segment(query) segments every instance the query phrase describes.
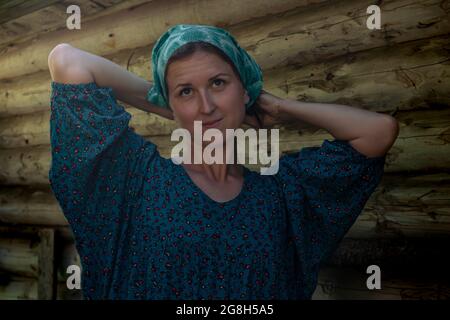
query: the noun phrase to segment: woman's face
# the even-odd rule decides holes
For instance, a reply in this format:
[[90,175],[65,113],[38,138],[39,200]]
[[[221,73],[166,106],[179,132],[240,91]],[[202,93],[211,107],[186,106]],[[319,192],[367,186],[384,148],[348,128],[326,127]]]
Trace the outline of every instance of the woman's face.
[[[235,129],[240,127],[245,117],[245,105],[249,100],[247,93],[230,65],[217,55],[202,51],[198,51],[187,58],[172,62],[167,68],[166,81],[168,89],[169,103],[172,109],[174,116],[180,127],[189,130],[192,137],[194,130],[194,120],[202,121],[202,131],[211,128],[218,128],[225,137],[226,129]],[[204,123],[221,120],[209,126]]]

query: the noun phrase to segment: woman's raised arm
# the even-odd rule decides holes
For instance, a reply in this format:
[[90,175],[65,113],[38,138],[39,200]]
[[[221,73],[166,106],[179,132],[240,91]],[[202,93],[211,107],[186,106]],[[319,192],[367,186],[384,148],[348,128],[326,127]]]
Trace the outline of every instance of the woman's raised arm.
[[107,59],[82,50],[65,43],[61,43],[53,48],[48,57],[48,64],[52,79],[55,82],[73,84],[94,82],[100,87],[108,87],[112,88],[115,95],[118,99],[130,105],[145,111],[155,113],[169,119],[173,119],[173,115],[171,111],[151,104],[146,99],[147,92],[151,88],[152,83],[141,78],[113,62]]

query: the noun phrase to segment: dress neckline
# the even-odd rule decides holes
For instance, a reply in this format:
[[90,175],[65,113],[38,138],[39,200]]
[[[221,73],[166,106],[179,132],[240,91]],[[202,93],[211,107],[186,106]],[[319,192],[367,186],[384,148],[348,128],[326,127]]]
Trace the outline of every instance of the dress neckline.
[[178,169],[188,182],[196,191],[198,193],[207,201],[214,204],[222,207],[228,205],[232,204],[238,201],[243,197],[246,188],[247,188],[250,171],[246,166],[242,166],[244,170],[243,175],[243,183],[240,191],[237,196],[230,200],[224,202],[220,202],[213,199],[209,196],[198,186],[195,183],[181,164],[173,164]]

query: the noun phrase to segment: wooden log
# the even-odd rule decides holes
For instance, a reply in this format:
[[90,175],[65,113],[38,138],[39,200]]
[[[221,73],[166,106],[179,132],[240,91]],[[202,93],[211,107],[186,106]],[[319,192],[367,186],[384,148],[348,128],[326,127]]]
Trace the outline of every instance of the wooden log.
[[265,84],[269,88],[273,88],[272,93],[279,96],[295,100],[317,102],[344,104],[376,111],[389,112],[397,110],[409,110],[423,108],[437,108],[450,105],[450,97],[448,90],[444,89],[449,80],[447,72],[449,57],[447,53],[450,42],[450,36],[415,41],[408,44],[401,44],[394,46],[388,46],[346,55],[330,60],[324,60],[318,63],[304,66],[294,66],[271,73]]
[[409,176],[405,174],[396,176],[388,175],[384,177],[381,184],[372,195],[365,207],[364,212],[348,232],[348,237],[360,238],[389,237],[421,237],[429,235],[434,236],[447,233],[442,229],[450,229],[450,175],[446,173],[419,176]]
[[323,267],[319,274],[318,285],[313,296],[313,300],[345,300],[349,299],[354,300],[424,300],[437,300],[450,298],[450,284],[438,281],[407,279],[401,277],[393,278],[383,278],[383,272],[382,274],[381,290],[368,290],[366,284],[367,279],[369,275],[365,273],[365,270],[357,270],[350,268],[343,268]]
[[[133,10],[126,9],[116,13],[98,18],[84,24],[82,29],[75,33],[70,30],[63,29],[43,35],[37,42],[21,43],[16,46],[11,46],[0,58],[0,73],[2,78],[10,78],[40,71],[47,70],[47,57],[52,48],[59,43],[66,42],[93,53],[104,56],[122,50],[131,49],[154,43],[162,33],[166,31],[169,25],[180,23],[197,23],[226,26],[253,19],[286,11],[296,7],[304,7],[313,3],[326,2],[322,0],[290,0],[274,2],[270,0],[263,0],[256,2],[244,2],[237,0],[230,0],[225,7],[220,0],[207,0],[189,1],[173,0],[169,7],[161,1],[155,1],[144,4]],[[145,30],[145,32],[136,32],[136,30]]]
[[[450,153],[450,109],[445,109],[441,110],[433,110],[406,112],[400,112],[395,115],[400,125],[400,134],[394,145],[388,153],[386,161],[385,171],[395,173],[395,172],[429,170],[447,170],[450,166],[450,159],[448,156]],[[305,147],[320,146],[325,139],[333,140],[332,136],[324,131],[315,129],[315,131],[307,130],[280,130],[280,151],[281,155],[298,151]],[[172,147],[179,143],[176,141],[170,141],[170,137],[158,136],[154,137],[145,137],[157,145],[161,155],[166,158],[170,158]],[[411,157],[415,160],[411,161]]]
[[[321,1],[316,5],[300,2],[295,3],[299,8],[281,15],[265,16],[264,8],[270,8],[279,13],[281,9],[292,9],[292,5],[285,1],[282,8],[275,8],[273,3],[268,6],[262,5],[247,11],[241,2],[235,7],[242,9],[235,16],[237,21],[244,11],[248,19],[248,12],[252,12],[253,16],[240,28],[236,26],[228,27],[264,68],[274,68],[280,64],[287,65],[300,60],[302,64],[339,55],[413,40],[419,38],[425,38],[447,33],[448,25],[445,11],[440,8],[438,1],[419,1],[403,0],[380,4],[383,13],[384,29],[376,34],[365,26],[367,15],[366,10],[371,1],[347,1],[328,6],[321,5]],[[111,50],[110,46],[99,47],[98,43],[112,43],[121,49],[134,49],[146,46],[153,41],[142,39],[150,33],[136,36],[129,40],[119,37],[129,23],[121,23],[121,29],[115,30],[115,26],[107,28],[101,23],[97,26],[86,26],[84,39],[69,41],[71,36],[53,34],[48,45],[44,44],[46,39],[40,39],[38,48],[20,48],[25,55],[28,49],[38,60],[24,67],[23,59],[18,60],[18,66],[9,70],[12,72],[27,67],[34,69],[16,75],[30,74],[39,70],[47,70],[46,61],[39,59],[46,55],[59,37],[61,42],[68,42],[96,54],[105,55],[111,54],[121,50]],[[133,30],[145,30],[137,26],[143,23],[131,14],[121,16],[126,22],[135,23]],[[97,34],[96,28],[114,29],[113,39],[105,39],[106,33]],[[418,17],[421,21],[434,22],[425,29],[410,16]],[[212,9],[207,16],[212,18],[220,4],[210,3]],[[133,52],[128,55],[124,65],[132,64]],[[89,41],[94,34],[101,38],[96,41]],[[119,20],[108,15],[109,23]],[[226,20],[222,9],[220,20]],[[146,21],[152,13],[144,13]],[[123,45],[128,41],[133,41],[134,45]],[[39,49],[43,51],[40,55],[33,52]],[[171,8],[176,16],[178,8]],[[12,48],[13,52],[17,54],[18,48]],[[147,6],[141,6],[140,10],[146,10]],[[154,33],[154,41],[160,34]],[[246,38],[240,31],[250,35]],[[147,57],[150,48],[145,50]],[[17,60],[14,55],[9,59]],[[155,28],[144,28],[149,31]],[[410,30],[416,28],[416,33]],[[305,22],[298,25],[298,21]],[[285,45],[289,40],[289,46]]]
[[[0,155],[0,161],[4,161],[4,166],[0,171],[0,184],[4,185],[9,184],[8,181],[22,181],[18,184],[25,185],[42,184],[48,184],[48,178],[49,166],[51,162],[51,154],[49,146],[41,147],[16,150],[12,152],[2,151]],[[23,177],[32,172],[35,172],[28,178]],[[21,163],[17,163],[18,160]],[[30,165],[34,168],[29,167]]]
[[[48,145],[50,141],[49,130],[50,132],[50,111],[44,111],[26,115],[0,119],[0,148],[6,148],[29,147],[39,145]],[[128,108],[127,110],[132,116],[130,126],[134,128],[137,133],[146,136],[170,135],[177,127],[176,122],[166,119],[155,114],[150,113],[134,108]]]
[[[450,263],[446,260],[442,259],[442,255],[448,251],[448,246],[450,242],[450,237],[446,236],[439,236],[437,237],[403,238],[389,239],[385,238],[371,239],[365,239],[345,238],[340,242],[338,247],[324,264],[328,266],[339,267],[356,267],[365,269],[370,265],[377,265],[382,269],[384,274],[395,277],[400,275],[413,277],[417,279],[424,278],[439,280],[449,279],[445,274],[450,267]],[[425,276],[428,272],[432,276]]]
[[0,4],[0,24],[4,24],[5,22],[13,20],[19,17],[24,16],[34,11],[36,11],[51,5],[57,1],[53,0],[40,1],[32,0],[30,1],[11,1],[4,3]]
[[[445,170],[450,167],[450,143],[450,108],[441,110],[431,110],[400,113],[396,116],[400,123],[400,134],[392,149],[388,153],[386,165],[386,172],[414,171],[423,170]],[[30,148],[4,149],[0,154],[0,163],[4,163],[0,170],[0,183],[6,185],[14,184],[25,185],[48,185],[48,173],[51,160],[51,153],[48,145]],[[280,134],[280,153],[294,152],[306,147],[320,145],[324,139],[332,139],[331,135],[327,134],[322,129],[314,132],[307,132],[288,130],[282,130]],[[179,142],[170,140],[170,136],[155,136],[148,139],[157,145],[161,156],[170,159],[171,149]],[[412,155],[415,161],[410,160]]]
[[448,229],[450,224],[450,210],[448,207],[428,208],[424,209],[415,207],[397,206],[376,206],[376,208],[367,207],[362,215],[358,219],[357,223],[349,230],[348,236],[360,238],[375,237],[382,234],[385,237],[414,237],[438,235],[448,233]]
[[39,241],[39,237],[37,235],[40,228],[40,226],[23,225],[7,224],[0,224],[0,231],[1,237],[6,238],[23,238],[21,237],[33,239],[34,243]]
[[46,71],[41,73],[28,76],[24,76],[17,78],[17,81],[4,81],[0,82],[0,117],[30,113],[35,113],[44,110],[50,110],[49,106],[50,92],[50,84],[51,78],[49,72]]
[[[415,239],[410,238],[392,239],[355,239],[347,238],[342,241],[329,259],[323,264],[319,278],[319,285],[316,293],[326,299],[330,298],[357,299],[377,299],[385,297],[391,299],[390,295],[403,299],[448,299],[450,295],[450,278],[448,274],[450,263],[441,257],[448,251],[450,237],[423,237]],[[381,290],[367,290],[366,281],[369,276],[366,268],[371,265],[379,266],[381,273]]]
[[[434,0],[416,1],[405,0],[395,1],[384,1],[378,4],[382,13],[381,29],[376,32],[367,28],[367,8],[374,3],[366,0],[355,0],[353,1],[336,1],[331,4],[325,3],[307,7],[307,10],[293,10],[279,17],[275,16],[271,19],[262,18],[254,23],[251,27],[263,33],[264,37],[249,39],[243,37],[242,45],[248,49],[257,61],[264,61],[265,68],[270,69],[292,64],[296,64],[300,67],[319,61],[324,61],[334,57],[386,46],[391,46],[414,40],[427,38],[447,34],[450,26],[446,10],[442,8],[439,2]],[[428,28],[422,28],[423,23],[432,21],[434,25],[428,25]]]
[[[17,184],[20,185],[30,185],[42,187],[48,185],[48,173],[50,168],[51,158],[51,152],[49,146],[39,146],[41,147],[30,148],[4,149],[0,155],[0,162],[2,162],[6,165],[0,168],[0,184],[7,185]],[[156,144],[162,157],[169,158],[171,153],[172,147],[177,144],[177,142],[171,141],[169,136],[155,136],[151,138],[152,143]]]
[[56,31],[58,29],[67,28],[66,21],[69,15],[66,13],[67,7],[73,4],[79,5],[82,16],[82,24],[93,20],[103,16],[134,7],[143,3],[148,2],[148,0],[123,0],[103,1],[99,2],[95,1],[76,1],[78,2],[63,0],[39,10],[34,10],[26,15],[21,16],[1,24],[0,35],[0,52],[5,51],[7,47],[15,46],[26,41],[31,41],[43,34]]
[[[302,59],[297,60],[291,59],[289,67],[268,71],[265,65],[261,64],[264,71],[265,89],[281,97],[306,101],[331,102],[347,104],[380,111],[404,110],[418,108],[425,108],[450,102],[450,98],[445,85],[448,81],[448,51],[450,35],[424,39],[348,54],[344,54],[333,59],[331,57],[308,64]],[[42,111],[48,111],[51,79],[49,72],[45,71],[1,83],[0,88],[0,117],[5,117]],[[144,58],[148,56],[147,50],[139,49],[129,53],[138,60],[133,66],[129,64],[130,56],[120,53],[108,58],[144,78],[152,78]],[[285,53],[282,47],[277,52]]]
[[[450,166],[450,143],[450,109],[445,109],[441,110],[429,110],[409,112],[399,112],[395,116],[399,122],[400,128],[400,134],[394,145],[388,153],[385,168],[386,172],[414,171],[423,170],[447,170]],[[322,130],[318,130],[312,134],[292,131],[280,132],[280,150],[284,153],[288,153],[298,151],[303,147],[316,146],[320,145],[324,139],[332,139],[331,135],[326,133]]]
[[34,300],[38,299],[38,293],[37,295],[38,287],[38,283],[36,278],[11,277],[6,275],[0,275],[0,279],[3,279],[0,282],[0,300]]
[[38,273],[38,243],[35,239],[19,238],[5,238],[0,233],[0,273],[7,273],[19,276],[30,277],[37,277]]
[[16,223],[32,225],[49,226],[67,226],[67,221],[63,214],[62,216],[61,210],[58,204],[55,200],[54,196],[49,187],[40,190],[29,188],[12,188],[0,187],[0,222],[5,223]]
[[[24,253],[29,257],[24,260],[15,260],[11,268],[6,268],[0,271],[0,299],[38,299],[38,264],[39,246],[40,240],[38,236],[39,228],[27,226],[16,226],[0,225],[0,241],[6,249],[8,253],[16,257]],[[0,261],[5,262],[8,258],[4,259],[0,258]]]
[[[295,65],[299,68],[311,64],[354,53],[387,46],[394,47],[403,45],[407,42],[446,35],[449,23],[446,18],[446,12],[440,8],[436,1],[418,1],[404,0],[385,2],[380,7],[386,6],[390,17],[382,16],[387,21],[386,26],[382,26],[382,31],[377,34],[366,28],[366,8],[372,4],[368,1],[342,1],[331,5],[318,3],[314,5],[309,4],[306,8],[301,7],[279,14],[247,21],[241,24],[231,25],[228,29],[235,35],[242,47],[244,47],[266,71],[273,69],[279,70],[284,66]],[[120,54],[113,56],[117,63],[123,62],[130,70],[144,77],[148,75],[148,66],[150,62],[148,52],[150,48],[140,47],[135,49],[129,54],[125,53],[120,59]],[[409,13],[424,19],[436,21],[434,25],[426,30],[421,29],[412,36],[411,29],[417,28],[416,20],[410,19]],[[323,19],[328,16],[328,20]]]

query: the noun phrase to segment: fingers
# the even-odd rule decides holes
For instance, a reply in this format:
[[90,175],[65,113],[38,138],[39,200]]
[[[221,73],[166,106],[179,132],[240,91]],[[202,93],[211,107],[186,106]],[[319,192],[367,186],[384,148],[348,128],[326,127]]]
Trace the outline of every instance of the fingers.
[[159,112],[159,116],[160,115],[165,118],[170,120],[174,120],[174,118],[173,114],[172,114],[168,112]]
[[245,123],[255,128],[259,128],[259,124],[255,116],[245,115],[244,122]]
[[170,110],[164,109],[162,109],[158,111],[158,114],[168,119],[173,120],[174,120],[174,116],[172,111]]

